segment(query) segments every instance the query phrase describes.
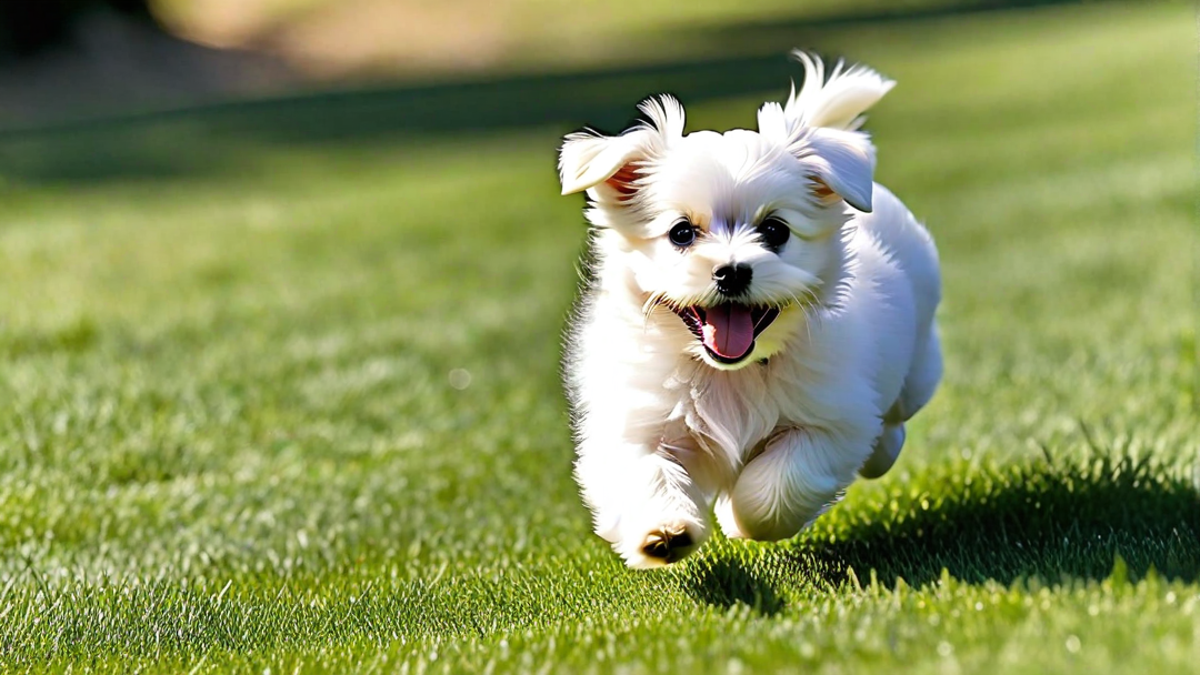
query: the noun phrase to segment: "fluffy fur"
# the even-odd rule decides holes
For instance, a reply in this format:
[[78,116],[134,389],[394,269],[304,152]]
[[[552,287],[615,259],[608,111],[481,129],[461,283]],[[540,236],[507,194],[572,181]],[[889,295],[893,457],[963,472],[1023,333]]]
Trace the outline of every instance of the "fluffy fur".
[[[866,67],[837,65],[828,76],[819,58],[797,52],[806,70],[802,87],[783,104],[767,103],[758,112],[758,130],[684,133],[684,109],[668,95],[640,104],[648,120],[614,138],[587,131],[566,136],[559,162],[563,194],[587,191],[592,271],[569,331],[565,367],[566,387],[574,414],[578,457],[575,473],[599,534],[634,568],[674,562],[698,547],[711,533],[713,516],[727,536],[771,541],[794,536],[833,504],[857,475],[875,478],[890,470],[904,442],[904,423],[930,400],[942,373],[934,314],[941,294],[937,254],[928,232],[896,197],[873,181],[875,149],[861,127],[863,114],[895,84]],[[715,281],[732,264],[752,271],[748,286],[732,294]],[[742,355],[750,320],[778,312]],[[764,222],[785,224],[787,240],[781,247],[769,247]]]

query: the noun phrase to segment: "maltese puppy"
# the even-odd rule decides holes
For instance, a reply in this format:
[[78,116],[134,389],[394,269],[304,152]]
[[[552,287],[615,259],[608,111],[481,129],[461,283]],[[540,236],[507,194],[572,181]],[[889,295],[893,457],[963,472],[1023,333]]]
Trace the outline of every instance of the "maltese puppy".
[[711,533],[713,516],[727,537],[772,541],[794,536],[837,501],[856,475],[875,478],[890,470],[905,440],[905,422],[929,401],[941,377],[942,361],[934,316],[940,297],[939,260],[930,235],[896,196],[872,181],[876,156],[861,115],[895,84],[867,67],[838,65],[827,75],[819,58],[798,52],[806,77],[783,105],[769,101],[757,113],[757,130],[684,132],[684,109],[669,95],[645,101],[639,108],[649,119],[616,137],[585,131],[566,136],[558,161],[563,195],[586,190],[591,272],[569,329],[564,373],[577,439],[576,477],[598,532],[632,568],[652,567],[677,561],[701,545]]

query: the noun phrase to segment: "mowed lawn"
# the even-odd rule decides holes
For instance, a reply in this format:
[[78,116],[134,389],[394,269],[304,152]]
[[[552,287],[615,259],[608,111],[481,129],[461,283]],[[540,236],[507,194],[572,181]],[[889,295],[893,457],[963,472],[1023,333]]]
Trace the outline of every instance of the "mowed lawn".
[[[558,135],[584,123],[440,135],[370,134],[287,141],[288,107],[268,108],[258,135],[223,130],[203,113],[0,136],[0,672],[701,672],[890,673],[1065,672],[1194,673],[1200,661],[1200,479],[1196,378],[1195,18],[1189,4],[1101,4],[830,27],[820,48],[868,62],[900,82],[869,120],[879,148],[879,176],[930,226],[944,259],[946,379],[932,405],[915,420],[898,466],[880,481],[859,484],[807,534],[781,544],[712,541],[698,555],[662,572],[629,572],[595,535],[570,477],[572,450],[558,379],[559,334],[576,288],[576,257],[584,240],[580,198],[559,198],[554,169]],[[775,92],[690,106],[691,128],[752,125],[757,105]]]

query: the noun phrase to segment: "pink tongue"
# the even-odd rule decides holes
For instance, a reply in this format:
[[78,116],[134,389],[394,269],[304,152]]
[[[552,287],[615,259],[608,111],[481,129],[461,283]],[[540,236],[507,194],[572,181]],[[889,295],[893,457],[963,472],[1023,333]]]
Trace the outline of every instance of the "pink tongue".
[[752,316],[749,308],[743,305],[729,303],[710,308],[706,311],[706,322],[702,329],[703,342],[708,348],[721,357],[735,359],[744,356],[750,349],[754,340],[754,328]]

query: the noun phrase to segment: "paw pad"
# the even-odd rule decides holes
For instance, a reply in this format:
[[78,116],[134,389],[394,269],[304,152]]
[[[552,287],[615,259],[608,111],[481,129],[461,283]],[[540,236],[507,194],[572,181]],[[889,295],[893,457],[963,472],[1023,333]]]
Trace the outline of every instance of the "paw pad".
[[663,532],[653,532],[648,535],[641,548],[641,552],[646,556],[667,563],[676,562],[689,552],[694,543],[690,534],[685,530],[677,533]]

